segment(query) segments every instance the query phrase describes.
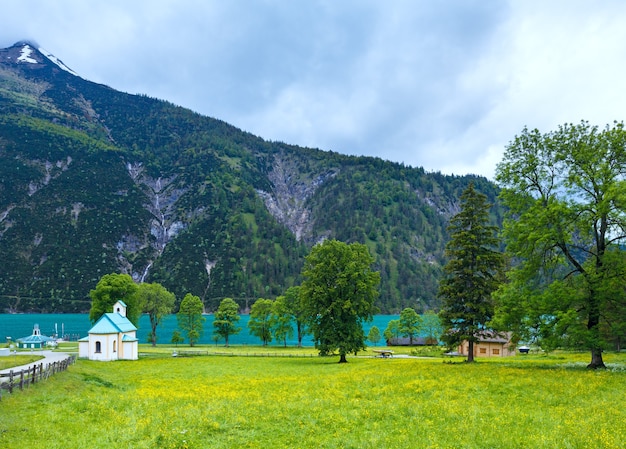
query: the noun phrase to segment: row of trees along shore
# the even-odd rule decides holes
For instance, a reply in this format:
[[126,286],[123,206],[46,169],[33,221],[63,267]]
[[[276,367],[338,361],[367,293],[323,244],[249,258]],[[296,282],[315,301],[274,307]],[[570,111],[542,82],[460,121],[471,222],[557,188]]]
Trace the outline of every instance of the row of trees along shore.
[[[460,197],[460,212],[450,219],[444,275],[439,284],[441,338],[450,349],[467,340],[470,347],[468,362],[473,360],[473,345],[487,334],[507,334],[513,343],[535,344],[547,351],[560,347],[586,348],[591,354],[590,368],[604,368],[602,351],[611,346],[619,350],[626,331],[626,260],[626,133],[621,122],[601,129],[584,121],[577,125],[567,124],[547,133],[525,129],[506,148],[502,162],[497,165],[496,179],[501,190],[499,198],[507,210],[502,230],[493,227],[487,197],[470,184]],[[373,258],[364,244],[326,240],[312,248],[305,261],[302,286],[292,287],[274,300],[260,298],[251,308],[249,330],[266,344],[274,337],[283,342],[292,335],[295,322],[300,344],[305,330],[312,334],[316,347],[322,355],[338,352],[342,363],[347,355],[364,349],[367,336],[372,341],[381,337],[374,332],[364,336],[363,324],[374,317],[381,274],[372,270]],[[128,304],[128,317],[136,325],[141,312],[150,314],[152,345],[156,344],[156,329],[160,320],[174,309],[175,297],[158,284],[135,284],[128,275],[110,274],[104,276],[91,292],[92,304],[90,319],[95,322],[119,298]],[[201,335],[204,305],[198,297],[187,294],[179,306],[178,323],[192,346]],[[228,344],[228,337],[238,332],[239,304],[226,297],[215,312],[214,333]],[[421,318],[408,307],[401,313],[402,333],[412,340]],[[384,331],[386,337],[399,334],[400,324],[396,323]]]
[[[250,332],[260,338],[265,346],[272,339],[272,335],[286,343],[286,339],[293,334],[292,321],[296,324],[299,346],[306,328],[313,335],[316,347],[323,356],[339,351],[340,362],[346,362],[346,355],[366,349],[363,323],[372,319],[377,310],[374,303],[378,295],[379,273],[372,270],[373,259],[365,245],[357,243],[348,244],[334,240],[327,240],[314,247],[306,259],[303,273],[305,280],[301,286],[288,288],[285,295],[273,300],[260,298],[252,305],[249,323]],[[174,310],[175,296],[159,284],[135,284],[128,274],[107,274],[101,278],[95,289],[90,292],[92,300],[90,318],[93,323],[111,309],[117,299],[123,299],[127,306],[127,318],[137,326],[141,313],[149,314],[152,328],[149,339],[156,346],[156,328],[163,317]],[[192,347],[203,333],[203,304],[199,297],[187,293],[181,302],[177,316],[178,327],[186,336]],[[214,335],[224,339],[226,346],[230,336],[239,332],[239,306],[232,298],[224,298],[213,316]],[[177,331],[173,337],[174,343],[181,343],[182,335]]]

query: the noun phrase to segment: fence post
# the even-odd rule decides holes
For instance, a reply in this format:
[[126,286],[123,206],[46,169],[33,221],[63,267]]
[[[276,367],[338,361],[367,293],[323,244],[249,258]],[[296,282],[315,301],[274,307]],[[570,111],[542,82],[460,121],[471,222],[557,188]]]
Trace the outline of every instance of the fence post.
[[9,393],[12,393],[13,391],[13,376],[14,378],[13,370],[10,371],[9,380]]

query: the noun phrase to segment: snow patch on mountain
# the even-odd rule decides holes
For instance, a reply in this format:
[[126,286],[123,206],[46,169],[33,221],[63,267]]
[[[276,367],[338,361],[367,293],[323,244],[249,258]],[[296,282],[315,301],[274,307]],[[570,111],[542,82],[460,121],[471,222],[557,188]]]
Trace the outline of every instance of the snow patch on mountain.
[[80,76],[77,73],[65,65],[61,60],[57,58],[52,54],[44,49],[40,47],[37,49],[47,58],[52,62],[65,71],[66,71],[71,74],[76,76]]
[[17,59],[18,62],[23,62],[36,64],[39,62],[38,61],[32,58],[31,55],[33,51],[33,49],[28,45],[24,45],[24,46],[21,51],[21,54]]

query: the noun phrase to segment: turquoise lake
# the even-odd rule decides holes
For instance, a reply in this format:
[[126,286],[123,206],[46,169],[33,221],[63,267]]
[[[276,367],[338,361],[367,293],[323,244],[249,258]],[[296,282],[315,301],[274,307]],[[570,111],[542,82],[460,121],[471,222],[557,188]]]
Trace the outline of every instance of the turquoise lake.
[[[47,336],[64,335],[72,341],[86,336],[91,326],[88,314],[0,314],[0,344],[4,343],[6,337],[10,337],[14,341],[18,338],[26,337],[31,335],[35,324],[38,324],[42,334]],[[261,339],[249,334],[247,325],[249,319],[249,315],[242,315],[238,326],[242,328],[239,334],[229,337],[229,344],[248,345],[262,345]],[[175,314],[166,317],[157,329],[157,343],[169,344],[173,333],[177,327],[177,322]],[[364,325],[365,335],[373,325],[377,326],[382,333],[391,319],[398,319],[399,315],[376,315],[373,321]],[[205,315],[204,333],[199,342],[201,344],[215,344],[213,338],[213,315]],[[140,343],[146,343],[150,328],[149,316],[145,315],[140,318],[137,334]],[[294,346],[298,343],[294,328],[294,337],[287,340],[287,345]],[[303,345],[313,346],[312,337],[307,335],[303,340]],[[282,346],[283,342],[272,341],[270,345]],[[223,345],[223,339],[216,343]],[[378,344],[383,345],[385,341],[381,340]]]

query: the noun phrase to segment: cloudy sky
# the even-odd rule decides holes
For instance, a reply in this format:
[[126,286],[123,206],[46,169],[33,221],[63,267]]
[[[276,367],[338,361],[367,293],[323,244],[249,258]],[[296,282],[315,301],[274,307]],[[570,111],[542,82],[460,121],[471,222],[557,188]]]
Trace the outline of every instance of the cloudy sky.
[[445,0],[88,0],[1,0],[0,48],[25,39],[35,41],[85,78],[123,91],[158,97],[223,120],[263,138],[355,155],[369,155],[449,174],[481,174],[491,178],[507,143],[526,126],[546,132],[564,123],[577,123],[583,119],[600,126],[626,119],[626,2],[619,0],[588,1],[568,0]]

